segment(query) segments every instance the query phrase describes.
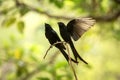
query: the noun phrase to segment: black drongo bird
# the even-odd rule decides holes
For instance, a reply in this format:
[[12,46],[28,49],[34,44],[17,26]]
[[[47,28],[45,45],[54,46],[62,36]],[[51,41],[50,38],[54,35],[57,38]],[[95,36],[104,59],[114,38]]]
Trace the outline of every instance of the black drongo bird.
[[83,33],[87,31],[95,22],[96,21],[91,18],[77,18],[79,19],[74,19],[70,21],[67,25],[67,26],[62,22],[58,22],[60,33],[65,42],[69,43],[70,46],[74,55],[76,61],[77,61],[77,57],[78,58],[85,63],[88,64],[83,58],[82,60],[82,58],[78,53],[75,48],[73,43],[71,39],[71,36],[76,42],[83,34]]
[[[60,42],[61,41],[58,35],[57,34],[52,28],[49,24],[45,23],[45,35],[51,45],[52,45],[57,42]],[[56,44],[55,47],[57,47],[61,52],[68,62],[69,58],[67,54],[64,50],[66,49],[64,45],[61,43],[60,44]],[[78,62],[71,58],[70,58],[74,63],[78,63]]]

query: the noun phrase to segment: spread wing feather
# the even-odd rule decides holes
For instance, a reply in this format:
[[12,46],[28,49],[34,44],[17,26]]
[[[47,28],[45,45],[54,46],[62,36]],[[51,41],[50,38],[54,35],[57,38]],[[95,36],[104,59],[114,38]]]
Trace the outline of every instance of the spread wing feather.
[[67,29],[70,34],[75,41],[77,41],[88,29],[89,31],[89,27],[90,28],[95,24],[95,20],[91,18],[77,18],[79,19],[74,19],[70,21],[67,25]]

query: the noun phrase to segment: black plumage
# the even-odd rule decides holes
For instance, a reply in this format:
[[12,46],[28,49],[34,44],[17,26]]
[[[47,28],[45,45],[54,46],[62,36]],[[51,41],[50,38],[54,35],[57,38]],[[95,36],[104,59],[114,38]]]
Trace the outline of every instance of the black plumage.
[[78,19],[74,19],[70,21],[67,25],[67,26],[62,22],[58,22],[60,33],[65,42],[69,43],[70,46],[74,55],[76,61],[77,61],[77,57],[78,58],[86,64],[89,64],[83,59],[82,58],[78,53],[75,48],[73,43],[71,39],[71,36],[76,42],[84,33],[85,32],[93,25],[94,25],[95,22],[96,21],[91,18],[80,18]]
[[[60,42],[61,41],[58,35],[57,34],[52,28],[49,24],[45,23],[45,35],[51,45],[52,45],[57,42]],[[62,43],[60,44],[56,44],[55,47],[59,49],[67,61],[69,61],[69,58],[67,54],[64,50],[66,49],[64,45]],[[74,63],[78,63],[78,62],[71,58],[70,57],[71,61],[73,61]]]

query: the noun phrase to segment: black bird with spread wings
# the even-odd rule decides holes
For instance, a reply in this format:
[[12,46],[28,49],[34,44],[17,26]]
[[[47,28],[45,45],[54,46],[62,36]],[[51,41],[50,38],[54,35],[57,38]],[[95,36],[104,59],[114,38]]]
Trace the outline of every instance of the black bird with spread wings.
[[79,19],[74,19],[70,21],[67,25],[67,26],[62,22],[58,22],[60,33],[60,34],[64,40],[65,42],[69,43],[69,44],[71,48],[76,61],[77,61],[77,57],[78,58],[86,64],[88,64],[78,53],[75,48],[71,38],[72,36],[73,40],[77,41],[88,29],[94,25],[95,21],[94,19],[90,18],[77,18]]
[[[45,35],[51,45],[52,45],[57,42],[60,42],[61,41],[58,35],[57,34],[52,28],[49,24],[45,23]],[[66,49],[64,45],[61,43],[60,44],[56,44],[55,47],[57,47],[61,52],[67,61],[69,61],[69,58],[67,54],[64,50]],[[71,58],[70,57],[71,61],[73,61],[74,63],[78,63],[78,62]]]

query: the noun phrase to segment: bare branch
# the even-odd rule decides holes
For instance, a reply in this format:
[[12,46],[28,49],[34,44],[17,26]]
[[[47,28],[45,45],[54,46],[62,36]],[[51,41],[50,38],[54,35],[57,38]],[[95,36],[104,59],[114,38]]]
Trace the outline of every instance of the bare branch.
[[51,48],[57,44],[63,44],[67,42],[63,41],[59,41],[61,42],[57,42],[52,45],[50,45],[50,46],[47,50],[45,55],[44,56],[43,58],[44,60],[48,52]]
[[112,12],[103,16],[89,16],[95,19],[97,20],[95,21],[104,22],[110,22],[116,20],[120,17],[120,10],[116,10],[118,11]]
[[66,45],[68,54],[69,59],[69,63],[74,75],[75,79],[76,80],[78,80],[75,70],[72,64],[72,62],[70,58],[70,54],[68,44]]

